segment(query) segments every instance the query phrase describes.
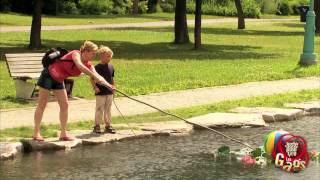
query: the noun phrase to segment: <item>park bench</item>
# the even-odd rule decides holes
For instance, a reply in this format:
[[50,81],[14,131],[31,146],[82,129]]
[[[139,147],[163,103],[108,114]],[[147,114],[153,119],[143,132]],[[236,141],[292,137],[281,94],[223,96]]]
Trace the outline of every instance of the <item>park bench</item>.
[[[36,93],[36,82],[31,80],[37,80],[40,76],[43,69],[42,62],[42,58],[44,55],[44,53],[19,53],[17,54],[5,54],[8,70],[10,75],[13,79],[15,81],[16,95],[19,98],[27,99],[31,99],[35,97]],[[65,79],[65,85],[69,98],[72,94],[72,90],[74,81],[71,79]]]

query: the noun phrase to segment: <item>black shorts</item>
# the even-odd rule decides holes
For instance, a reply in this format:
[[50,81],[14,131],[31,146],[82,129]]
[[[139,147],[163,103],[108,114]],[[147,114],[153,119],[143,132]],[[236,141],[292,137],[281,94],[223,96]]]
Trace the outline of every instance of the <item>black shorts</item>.
[[49,73],[49,72],[48,68],[45,68],[41,73],[41,74],[38,80],[37,85],[45,89],[50,90],[54,90],[65,89],[65,86],[63,81],[62,83],[57,81],[53,79]]

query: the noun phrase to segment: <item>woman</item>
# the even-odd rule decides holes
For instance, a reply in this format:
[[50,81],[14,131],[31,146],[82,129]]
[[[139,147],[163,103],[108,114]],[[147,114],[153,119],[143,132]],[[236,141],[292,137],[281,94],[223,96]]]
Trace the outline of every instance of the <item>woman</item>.
[[34,129],[33,140],[40,141],[44,141],[44,140],[40,133],[40,125],[43,115],[45,108],[49,98],[50,90],[52,90],[58,101],[60,109],[60,113],[59,115],[61,127],[61,131],[60,135],[59,140],[64,141],[70,141],[74,139],[68,136],[66,132],[67,128],[68,112],[68,99],[67,94],[64,83],[65,79],[72,76],[79,76],[82,72],[91,77],[97,82],[108,87],[114,92],[115,88],[96,72],[91,62],[95,56],[98,49],[97,45],[89,41],[85,41],[79,50],[74,50],[70,52],[61,58],[62,61],[57,61],[49,65],[49,67],[43,70],[37,84],[39,87],[39,95],[38,104],[35,112],[34,119]]

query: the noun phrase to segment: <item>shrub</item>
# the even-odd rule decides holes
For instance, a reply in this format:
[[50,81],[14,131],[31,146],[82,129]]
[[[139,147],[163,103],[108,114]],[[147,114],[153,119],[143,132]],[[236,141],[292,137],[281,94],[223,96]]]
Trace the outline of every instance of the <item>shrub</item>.
[[278,8],[279,0],[258,0],[258,4],[260,5],[261,11],[263,13],[270,14],[274,14],[279,10],[277,10]]
[[112,8],[112,4],[113,2],[109,0],[80,0],[79,4],[80,6],[80,10],[81,14],[93,14],[98,15],[104,13],[110,12]]
[[162,8],[163,12],[174,12],[175,10],[173,5],[168,3],[161,3],[160,7]]
[[140,1],[139,4],[138,10],[140,14],[148,13],[147,12],[148,10],[147,1]]
[[280,0],[278,4],[277,10],[276,14],[279,15],[294,15],[292,14],[298,15],[299,13],[298,7],[302,5],[308,5],[308,0]]
[[243,6],[244,16],[246,17],[255,18],[259,18],[261,15],[261,8],[259,4],[255,1],[251,0],[244,0],[242,1]]
[[57,6],[58,13],[69,14],[78,14],[79,12],[77,6],[76,8],[76,3],[72,1],[59,0]]
[[[215,15],[222,16],[235,16],[237,15],[237,11],[235,5],[234,0],[204,0],[203,2],[202,9],[202,13],[205,14]],[[244,12],[245,17],[258,18],[259,18],[261,14],[260,7],[258,0],[242,0],[242,4]],[[194,13],[195,11],[195,0],[189,0],[187,3],[187,13]]]
[[0,3],[0,11],[7,12],[11,10],[11,4],[10,0],[1,0]]
[[175,12],[175,0],[162,0],[160,4],[160,6],[163,12]]
[[290,5],[289,6],[289,1],[287,0],[282,0],[279,4],[277,15],[289,15],[293,13],[293,11]]
[[112,14],[121,14],[121,15],[125,14],[129,14],[131,12],[132,4],[133,6],[132,0],[112,0],[114,5],[112,10]]

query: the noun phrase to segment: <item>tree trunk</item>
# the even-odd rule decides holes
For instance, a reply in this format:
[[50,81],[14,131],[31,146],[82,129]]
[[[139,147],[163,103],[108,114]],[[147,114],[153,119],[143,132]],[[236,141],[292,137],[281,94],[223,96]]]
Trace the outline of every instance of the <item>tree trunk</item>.
[[201,10],[202,0],[196,0],[196,4],[195,19],[195,24],[194,33],[195,43],[194,45],[195,49],[199,49],[201,46]]
[[133,0],[133,14],[138,14],[139,8],[139,0]]
[[41,17],[43,4],[43,0],[34,0],[33,3],[33,9],[34,7],[33,14],[31,29],[30,40],[29,48],[32,49],[40,49],[41,47]]
[[315,0],[314,4],[314,8],[316,15],[316,33],[320,35],[320,2],[319,0]]
[[174,42],[177,44],[189,43],[189,38],[187,25],[186,10],[186,0],[176,0],[175,17],[175,38]]
[[237,10],[238,22],[238,29],[245,29],[245,22],[243,10],[241,3],[241,0],[235,0],[235,5]]

